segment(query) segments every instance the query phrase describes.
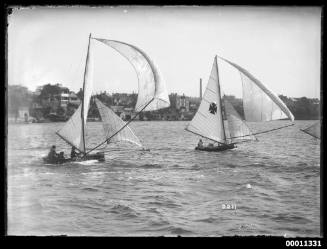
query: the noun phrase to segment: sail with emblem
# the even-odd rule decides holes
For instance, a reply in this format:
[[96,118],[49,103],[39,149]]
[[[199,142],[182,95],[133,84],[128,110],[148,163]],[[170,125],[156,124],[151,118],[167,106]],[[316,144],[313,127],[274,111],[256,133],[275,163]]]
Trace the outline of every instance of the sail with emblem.
[[90,33],[87,52],[85,68],[84,74],[83,89],[83,98],[82,102],[76,111],[60,130],[55,133],[64,140],[71,145],[76,147],[79,151],[85,153],[86,151],[86,138],[85,140],[86,134],[85,135],[87,115],[89,108],[90,100],[93,88],[93,60],[91,50],[92,52],[91,43],[91,35]]
[[196,113],[191,122],[187,125],[186,130],[201,136],[219,143],[226,143],[226,139],[223,119],[222,112],[222,108],[220,94],[219,80],[218,71],[217,58],[215,57],[212,68],[209,80],[204,93],[199,107]]
[[138,95],[137,102],[135,108],[135,112],[146,111],[153,111],[168,107],[170,106],[170,102],[168,97],[168,93],[165,86],[165,83],[159,69],[145,52],[136,46],[119,41],[104,39],[96,38],[92,38],[106,45],[111,47],[117,51],[127,59],[132,65],[137,75],[138,81]]
[[301,131],[310,135],[315,138],[320,139],[321,137],[321,126],[320,122],[321,121],[317,122],[304,129],[301,129]]
[[139,139],[133,132],[128,125],[114,136],[113,135],[123,127],[127,124],[118,116],[111,109],[105,105],[99,100],[95,97],[95,101],[101,117],[103,126],[104,134],[107,139],[111,138],[106,142],[108,143],[127,142],[132,143],[140,147],[142,147],[142,145]]
[[[214,141],[225,146],[218,146],[216,150],[212,148],[197,147],[196,149],[212,151],[217,151],[234,148],[233,144],[248,141],[257,140],[254,135],[280,129],[291,125],[288,125],[273,129],[256,133],[253,133],[245,121],[259,122],[283,119],[288,119],[294,122],[294,116],[280,99],[280,98],[244,69],[236,64],[229,61],[221,57],[219,59],[224,62],[233,67],[233,70],[240,74],[239,82],[242,87],[243,101],[244,120],[235,109],[231,103],[227,99],[222,92],[221,87],[224,83],[220,77],[225,73],[220,71],[218,62],[218,56],[215,56],[213,65],[206,89],[197,112],[190,123],[187,125],[186,130],[203,137]],[[225,123],[224,118],[227,119]]]

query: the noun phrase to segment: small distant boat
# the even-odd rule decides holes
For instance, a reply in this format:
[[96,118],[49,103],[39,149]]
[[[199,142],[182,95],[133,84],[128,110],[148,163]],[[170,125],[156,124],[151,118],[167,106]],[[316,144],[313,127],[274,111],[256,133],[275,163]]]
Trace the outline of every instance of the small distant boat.
[[[81,156],[77,158],[66,158],[62,155],[57,158],[51,160],[46,157],[42,159],[48,163],[52,163],[59,164],[74,161],[81,161],[92,160],[105,161],[104,152],[100,151],[90,154],[104,144],[120,142],[127,142],[132,143],[140,147],[143,147],[139,139],[128,126],[142,111],[152,111],[171,106],[165,86],[158,69],[144,52],[135,46],[125,43],[117,41],[96,38],[92,38],[90,33],[85,66],[83,88],[83,97],[80,105],[63,127],[56,132],[58,136],[70,145],[75,147],[79,152]],[[86,132],[87,116],[91,99],[93,87],[93,67],[91,41],[101,42],[113,48],[126,58],[132,65],[137,73],[139,90],[138,97],[135,109],[137,113],[126,123],[109,108],[96,98],[95,102],[100,114],[103,126],[103,136],[99,136],[99,139],[103,138],[97,145],[92,148],[87,148],[87,140]]]
[[303,132],[317,139],[320,139],[321,137],[321,121],[319,121],[315,123],[304,129],[299,129]]
[[[215,56],[210,76],[206,88],[199,107],[195,115],[192,120],[185,129],[190,132],[214,142],[209,146],[198,145],[195,149],[205,151],[213,151],[217,152],[235,148],[237,143],[258,140],[254,135],[283,128],[294,124],[289,125],[257,133],[253,133],[248,126],[245,121],[261,122],[266,121],[282,119],[288,119],[294,122],[294,117],[284,103],[271,91],[244,69],[236,64],[220,57],[222,63],[226,63],[236,69],[241,76],[241,81],[243,88],[243,106],[245,117],[244,121],[230,102],[222,94],[219,75],[218,64],[218,56]],[[225,123],[224,116],[227,121]]]

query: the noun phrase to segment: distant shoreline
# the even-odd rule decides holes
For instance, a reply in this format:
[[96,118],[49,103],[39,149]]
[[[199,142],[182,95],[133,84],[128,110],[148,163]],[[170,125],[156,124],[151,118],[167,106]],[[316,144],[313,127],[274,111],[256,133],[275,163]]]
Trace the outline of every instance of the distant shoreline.
[[[12,121],[7,120],[7,124],[9,125],[16,124],[31,124],[54,123],[65,123],[65,121],[52,121],[36,122],[28,121],[30,122],[20,121],[16,121],[18,122]],[[163,121],[167,122],[178,121],[189,122],[192,120],[133,120],[133,122],[158,122]],[[318,121],[321,119],[295,119],[295,121]],[[93,123],[100,123],[103,121],[88,121],[86,122]],[[274,120],[274,122],[279,121],[289,121],[287,120]],[[129,122],[127,121],[129,120],[125,121],[123,122]]]

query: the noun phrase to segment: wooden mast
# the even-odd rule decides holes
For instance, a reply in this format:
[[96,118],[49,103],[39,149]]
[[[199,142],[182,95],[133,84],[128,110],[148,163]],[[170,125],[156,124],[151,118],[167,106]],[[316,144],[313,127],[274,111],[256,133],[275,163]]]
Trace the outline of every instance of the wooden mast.
[[[89,35],[89,39],[87,53],[85,67],[84,71],[83,90],[83,96],[81,109],[81,113],[82,129],[82,135],[83,143],[84,153],[83,151],[84,155],[86,150],[85,141],[85,135],[84,114],[84,107],[85,89],[85,82],[86,70],[87,64],[89,57],[89,49],[90,45],[91,33]],[[87,109],[86,111],[88,111]]]
[[215,60],[217,71],[217,76],[218,92],[218,96],[220,103],[220,112],[222,123],[223,130],[224,136],[224,140],[227,144],[226,136],[226,133],[224,123],[222,112],[223,111],[222,109],[223,105],[222,107],[221,92],[219,78],[219,72],[218,68],[217,55],[215,56]]

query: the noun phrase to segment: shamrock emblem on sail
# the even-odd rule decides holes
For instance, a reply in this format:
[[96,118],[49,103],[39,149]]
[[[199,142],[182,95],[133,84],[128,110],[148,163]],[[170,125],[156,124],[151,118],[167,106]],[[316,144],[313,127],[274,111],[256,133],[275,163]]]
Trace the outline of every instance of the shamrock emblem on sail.
[[212,102],[209,107],[209,111],[212,115],[213,114],[217,113],[217,107],[216,103]]

